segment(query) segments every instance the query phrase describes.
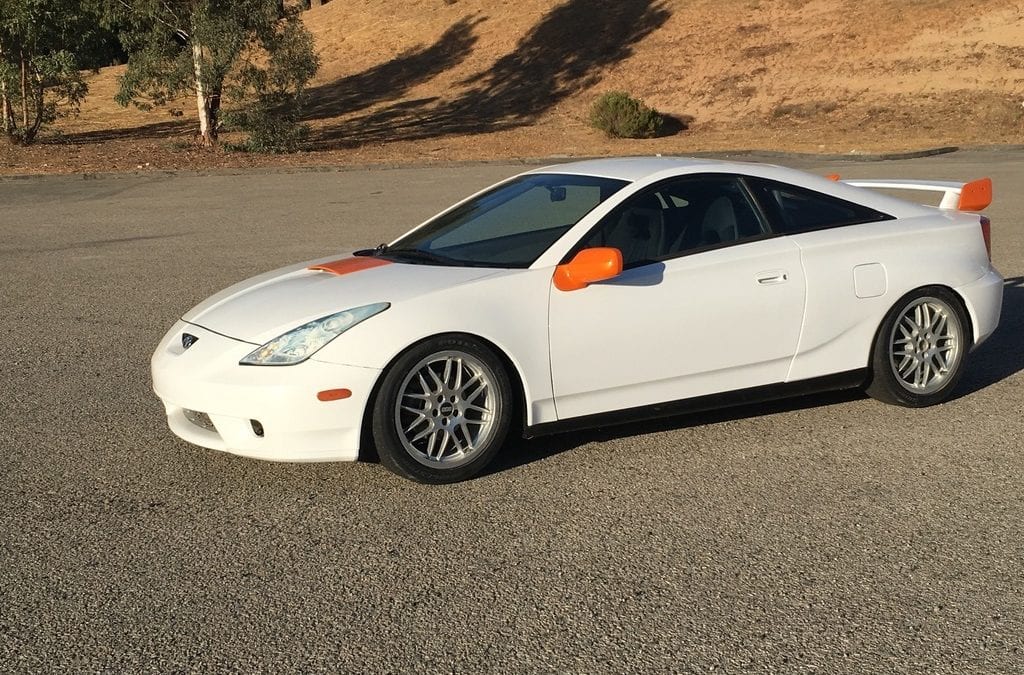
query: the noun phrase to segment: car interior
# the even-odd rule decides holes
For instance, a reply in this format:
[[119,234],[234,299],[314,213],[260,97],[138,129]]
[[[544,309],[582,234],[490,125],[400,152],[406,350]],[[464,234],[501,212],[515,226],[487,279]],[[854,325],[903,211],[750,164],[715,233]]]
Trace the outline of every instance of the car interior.
[[627,267],[658,260],[763,234],[764,229],[749,200],[733,181],[688,181],[640,196],[612,213],[586,240],[584,247],[603,246],[618,248]]

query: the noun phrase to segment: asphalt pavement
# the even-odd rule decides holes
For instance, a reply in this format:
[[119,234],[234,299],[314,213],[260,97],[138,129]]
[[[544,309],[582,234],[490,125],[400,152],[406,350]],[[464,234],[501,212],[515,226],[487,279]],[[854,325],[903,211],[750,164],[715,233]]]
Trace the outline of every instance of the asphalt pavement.
[[98,671],[571,672],[1022,672],[1024,649],[1024,150],[988,150],[874,164],[777,157],[771,161],[849,177],[903,177],[960,180],[992,175],[994,260],[1007,280],[1002,328],[973,354],[955,399],[934,408],[907,411],[852,394],[837,394],[514,443],[493,472],[464,484],[431,487],[405,482],[374,464],[273,464],[195,448],[171,435],[149,383],[148,359],[159,338],[188,307],[233,282],[276,266],[388,240],[469,191],[521,170],[522,166],[491,164],[396,169],[56,177],[0,180],[0,669],[6,672]]

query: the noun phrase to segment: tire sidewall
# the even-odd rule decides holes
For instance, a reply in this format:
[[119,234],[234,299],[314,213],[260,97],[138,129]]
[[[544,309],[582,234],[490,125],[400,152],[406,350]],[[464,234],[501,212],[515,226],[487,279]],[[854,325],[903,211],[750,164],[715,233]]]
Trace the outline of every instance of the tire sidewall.
[[[513,397],[510,379],[502,361],[491,348],[480,340],[467,335],[450,334],[429,338],[412,346],[396,358],[387,368],[373,403],[372,436],[381,463],[394,473],[421,483],[440,484],[463,481],[479,473],[491,462],[503,446],[510,426]],[[404,445],[394,422],[394,409],[401,387],[411,368],[433,354],[450,350],[462,351],[483,361],[494,374],[500,405],[494,430],[475,458],[466,464],[451,468],[435,468],[424,465],[409,454]]]

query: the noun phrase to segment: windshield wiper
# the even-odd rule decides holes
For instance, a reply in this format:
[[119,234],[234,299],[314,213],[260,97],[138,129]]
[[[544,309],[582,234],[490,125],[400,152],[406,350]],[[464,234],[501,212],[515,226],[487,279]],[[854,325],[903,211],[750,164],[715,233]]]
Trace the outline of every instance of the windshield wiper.
[[465,262],[435,253],[414,248],[390,248],[385,246],[380,252],[374,254],[397,258],[402,261],[413,262],[421,262],[429,264],[456,266],[465,265]]

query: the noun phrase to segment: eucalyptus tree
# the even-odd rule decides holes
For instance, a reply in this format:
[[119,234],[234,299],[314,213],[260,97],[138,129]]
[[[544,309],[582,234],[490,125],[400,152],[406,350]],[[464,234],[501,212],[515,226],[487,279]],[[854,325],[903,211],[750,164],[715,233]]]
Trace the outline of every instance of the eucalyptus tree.
[[0,5],[0,128],[9,140],[25,144],[33,143],[42,128],[62,115],[76,111],[88,88],[79,70],[75,49],[83,46],[95,26],[95,21],[78,0],[1,0]]
[[[128,56],[127,70],[121,78],[116,99],[122,105],[134,104],[145,109],[188,94],[195,97],[199,123],[198,136],[204,146],[216,145],[222,120],[222,100],[229,98],[242,125],[269,118],[286,125],[299,123],[289,106],[296,106],[319,65],[311,36],[298,17],[298,8],[273,0],[100,0],[108,25],[117,28]],[[262,117],[252,111],[263,111]]]

